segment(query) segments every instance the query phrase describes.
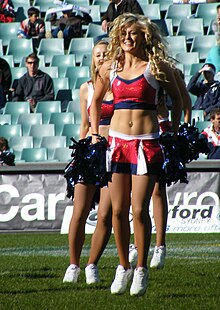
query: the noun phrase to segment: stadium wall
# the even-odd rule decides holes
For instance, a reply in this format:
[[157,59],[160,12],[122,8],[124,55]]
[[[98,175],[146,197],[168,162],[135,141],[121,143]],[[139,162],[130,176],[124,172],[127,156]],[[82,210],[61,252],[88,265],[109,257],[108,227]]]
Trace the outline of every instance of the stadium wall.
[[[57,231],[63,234],[68,233],[68,227],[72,212],[73,201],[69,199],[65,195],[66,183],[63,173],[65,167],[65,163],[43,163],[25,164],[21,163],[13,167],[4,166],[0,167],[1,172],[0,179],[0,233],[10,232]],[[167,231],[169,233],[220,233],[220,161],[217,160],[196,161],[191,163],[187,166],[189,184],[177,183],[167,188],[169,208]],[[97,217],[97,211],[98,205],[95,209],[91,211],[87,220],[86,229],[86,233],[92,233],[95,228]],[[155,230],[151,204],[150,210],[153,226],[153,234]],[[130,218],[132,231],[133,231],[132,218],[132,212]]]

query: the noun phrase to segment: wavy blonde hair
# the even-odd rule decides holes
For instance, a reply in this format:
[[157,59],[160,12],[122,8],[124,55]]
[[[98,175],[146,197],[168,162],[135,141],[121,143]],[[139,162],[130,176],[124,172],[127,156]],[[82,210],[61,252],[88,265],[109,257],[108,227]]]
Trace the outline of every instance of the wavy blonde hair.
[[106,57],[112,60],[117,70],[123,69],[125,56],[120,44],[122,31],[131,25],[136,24],[140,28],[144,35],[145,39],[142,44],[144,57],[150,64],[151,71],[155,78],[162,81],[166,80],[165,73],[160,70],[158,66],[160,61],[164,61],[169,63],[167,51],[166,43],[161,34],[160,30],[157,25],[148,18],[143,15],[134,14],[130,13],[125,13],[120,15],[111,23],[109,37],[110,37],[110,41],[107,52]]
[[108,42],[103,40],[101,40],[97,42],[94,46],[92,50],[92,58],[90,70],[91,76],[91,80],[94,86],[96,81],[99,74],[99,67],[98,69],[95,65],[94,56],[94,51],[97,46],[103,45],[108,46]]

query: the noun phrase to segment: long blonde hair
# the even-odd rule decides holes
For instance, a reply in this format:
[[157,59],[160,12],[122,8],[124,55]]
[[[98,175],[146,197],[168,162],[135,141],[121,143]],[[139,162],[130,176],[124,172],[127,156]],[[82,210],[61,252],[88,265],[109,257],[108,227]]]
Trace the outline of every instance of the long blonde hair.
[[166,78],[165,74],[159,69],[158,65],[160,61],[164,61],[169,62],[168,57],[166,43],[162,36],[160,30],[157,25],[148,18],[143,15],[129,13],[125,13],[120,15],[111,23],[109,36],[110,40],[107,51],[106,55],[107,59],[111,59],[115,65],[117,70],[123,69],[125,56],[120,44],[121,40],[121,34],[123,30],[133,24],[135,24],[140,28],[144,35],[145,40],[143,41],[143,45],[144,57],[150,64],[151,71],[154,76],[159,80],[164,81]]
[[91,74],[91,80],[94,86],[95,84],[95,83],[99,74],[99,67],[98,69],[95,65],[94,56],[94,51],[96,47],[100,45],[104,45],[108,46],[108,42],[104,40],[101,40],[97,42],[94,46],[92,52],[92,58],[90,70]]

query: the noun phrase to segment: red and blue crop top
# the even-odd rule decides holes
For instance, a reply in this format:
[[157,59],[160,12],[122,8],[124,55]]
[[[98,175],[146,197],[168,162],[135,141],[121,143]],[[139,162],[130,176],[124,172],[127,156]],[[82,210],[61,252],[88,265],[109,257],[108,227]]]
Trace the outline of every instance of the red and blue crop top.
[[[114,112],[114,107],[113,100],[106,101],[103,100],[101,107],[101,113],[99,125],[109,125],[113,114]],[[94,91],[93,83],[90,81],[86,84],[88,84],[88,90],[87,109],[89,116],[90,114],[90,108]]]
[[117,75],[116,71],[112,70],[110,73],[110,78],[112,90],[114,98],[114,109],[129,109],[156,110],[157,96],[159,88],[159,84],[155,78],[152,74],[150,70],[150,65],[148,64],[144,73],[136,78],[129,80],[124,79]]

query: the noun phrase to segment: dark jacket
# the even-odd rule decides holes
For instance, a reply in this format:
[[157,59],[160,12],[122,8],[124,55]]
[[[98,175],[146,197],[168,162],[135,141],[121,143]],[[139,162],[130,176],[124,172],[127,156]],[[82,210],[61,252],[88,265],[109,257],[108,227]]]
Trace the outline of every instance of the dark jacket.
[[200,77],[201,73],[197,72],[190,80],[188,85],[187,88],[190,93],[197,96],[197,98],[193,107],[193,109],[203,109],[203,105],[204,97],[206,93],[209,89],[216,81],[214,81],[210,83],[203,83],[203,79],[202,81],[198,81],[199,77]]
[[54,100],[54,90],[52,78],[46,73],[41,71],[42,70],[38,70],[38,74],[34,77],[30,77],[29,73],[24,74],[19,80],[18,78],[18,83],[14,94],[13,101],[25,101],[29,99],[29,98],[33,98],[37,100],[38,101],[45,101]]
[[208,115],[212,109],[220,107],[220,82],[216,81],[209,89],[204,96],[203,105],[203,109],[206,113]]
[[107,22],[111,22],[118,16],[124,13],[129,12],[131,13],[144,15],[143,11],[139,3],[135,0],[122,0],[121,4],[119,4],[116,11],[114,3],[110,3],[107,9],[102,18],[102,22],[103,20],[107,20]]
[[6,95],[9,91],[10,86],[11,88],[12,77],[10,67],[7,61],[1,58],[0,59],[0,93],[0,108],[3,108],[5,105],[6,99]]

